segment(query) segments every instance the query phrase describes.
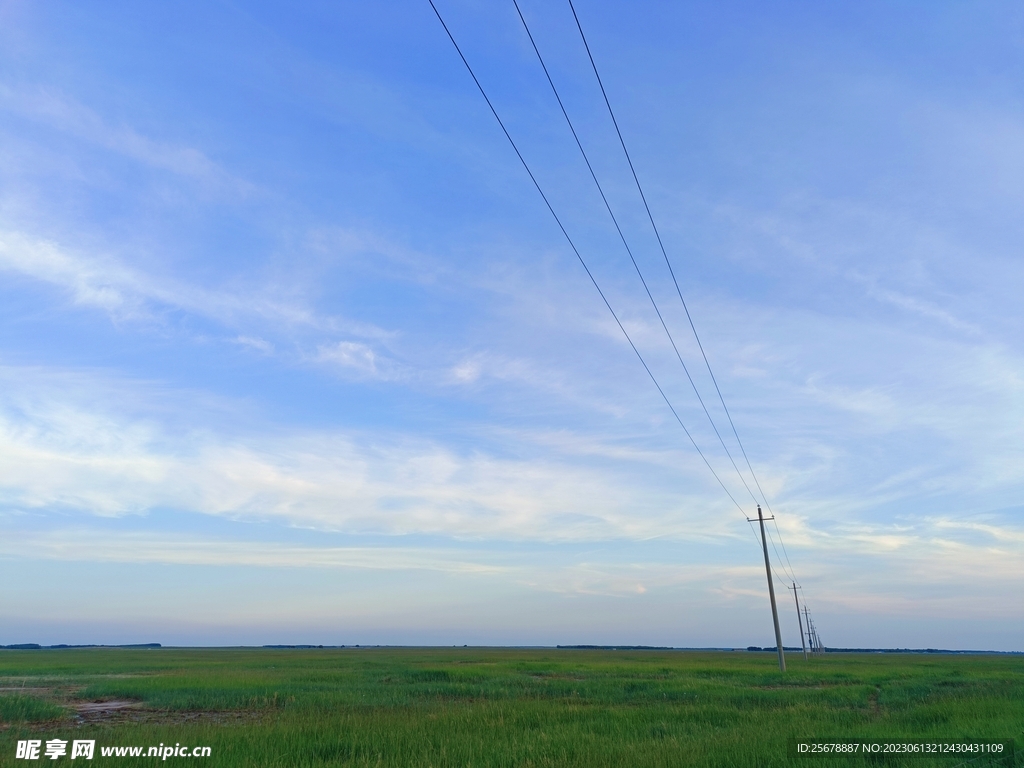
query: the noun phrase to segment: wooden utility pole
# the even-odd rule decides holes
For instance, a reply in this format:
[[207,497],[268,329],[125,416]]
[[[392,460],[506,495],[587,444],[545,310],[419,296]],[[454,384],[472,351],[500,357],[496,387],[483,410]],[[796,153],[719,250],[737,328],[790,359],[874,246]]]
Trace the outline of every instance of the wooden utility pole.
[[799,588],[794,581],[792,587],[788,587],[793,590],[793,592],[796,603],[796,610],[798,618],[798,624],[800,629],[800,633],[803,656],[806,661],[808,657],[807,649],[804,637],[802,620],[797,592]]
[[[771,569],[769,557],[767,548],[763,514],[760,505],[757,505],[758,517],[760,528],[769,593],[779,660],[780,671],[785,672],[786,668],[785,659],[778,616]],[[772,516],[769,520],[775,519]]]
[[805,604],[803,609],[804,617],[806,621],[807,634],[807,638],[813,652],[816,650],[814,645],[814,641],[811,628],[811,623],[808,609]]

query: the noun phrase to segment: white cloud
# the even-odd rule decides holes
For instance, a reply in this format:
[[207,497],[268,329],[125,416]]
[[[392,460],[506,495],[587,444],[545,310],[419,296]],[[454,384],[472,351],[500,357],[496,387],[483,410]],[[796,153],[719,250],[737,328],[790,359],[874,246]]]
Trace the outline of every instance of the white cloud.
[[1009,544],[1024,544],[1024,529],[1001,525],[996,525],[981,522],[944,519],[937,519],[934,524],[938,530],[947,529],[973,531],[983,533],[998,541],[1005,542]]
[[377,546],[373,547],[293,546],[271,543],[208,539],[176,534],[110,532],[83,528],[73,528],[40,533],[19,533],[17,544],[7,539],[0,547],[3,556],[91,562],[154,563],[183,565],[330,568],[349,568],[383,570],[428,570],[455,573],[495,573],[509,570],[508,566],[487,562],[472,550]]
[[396,368],[393,361],[383,359],[370,347],[363,343],[351,341],[340,341],[330,344],[326,344],[319,347],[315,358],[317,362],[330,364],[345,369],[350,369],[367,376],[386,379],[394,377]]
[[264,339],[258,337],[239,335],[232,341],[240,346],[247,347],[268,355],[274,353],[274,345]]
[[[7,391],[0,412],[0,498],[5,509],[68,509],[91,515],[116,516],[169,508],[214,515],[263,519],[350,532],[429,533],[460,537],[491,537],[529,540],[630,539],[677,534],[689,526],[694,535],[722,534],[716,514],[703,526],[686,525],[722,505],[696,492],[664,507],[659,488],[638,494],[584,463],[543,456],[527,459],[501,458],[479,452],[465,454],[426,440],[355,432],[307,432],[234,438],[210,432],[199,415],[192,415],[193,428],[180,424],[173,434],[152,419],[141,419],[88,405],[54,387],[30,387],[31,371],[7,370],[4,379],[21,383]],[[119,398],[92,392],[87,397],[81,384],[77,395],[88,402],[116,402]]]
[[[21,232],[0,228],[0,269],[53,285],[67,293],[76,304],[101,310],[118,320],[156,321],[168,309],[179,310],[210,319],[229,327],[245,327],[268,322],[272,331],[280,333],[299,327],[325,333],[343,332],[362,337],[385,338],[394,335],[368,323],[354,323],[335,316],[323,315],[289,297],[281,298],[273,288],[258,288],[248,292],[208,289],[169,277],[147,274],[111,256],[79,251],[48,239],[34,237]],[[350,363],[373,369],[376,365],[372,349],[355,343],[350,349],[341,346],[334,350],[334,361],[347,350]],[[273,344],[256,333],[243,333],[233,339],[237,343],[269,351]]]
[[471,384],[475,382],[480,378],[481,372],[481,365],[479,360],[473,359],[469,359],[461,362],[451,369],[452,377],[457,381],[462,383]]
[[765,595],[754,586],[764,577],[759,565],[722,565],[649,559],[641,562],[594,559],[593,554],[554,550],[539,556],[533,552],[481,548],[470,542],[448,547],[425,544],[414,546],[403,543],[362,546],[300,545],[204,537],[193,534],[99,530],[80,525],[44,532],[19,531],[16,539],[9,537],[0,540],[0,557],[74,562],[185,565],[193,566],[369,570],[380,571],[422,571],[492,577],[541,592],[569,595],[635,596],[654,591],[666,592],[682,588],[718,593],[749,594],[761,600]]
[[51,241],[32,239],[20,233],[0,230],[0,268],[56,285],[67,291],[77,304],[99,308],[117,316],[137,310],[140,297],[145,293],[136,276],[122,266],[110,260],[81,258],[74,256]]
[[108,150],[131,158],[149,167],[166,171],[198,181],[207,189],[226,192],[233,195],[249,195],[257,191],[257,187],[232,175],[196,148],[155,140],[142,135],[129,126],[111,126],[96,112],[71,98],[44,88],[14,88],[0,83],[0,109],[46,125]]
[[855,271],[850,271],[847,276],[853,281],[864,285],[868,296],[877,300],[899,308],[927,319],[939,321],[954,330],[973,335],[981,335],[981,330],[978,325],[960,320],[949,311],[940,307],[929,301],[894,290],[877,287],[876,280],[859,274]]

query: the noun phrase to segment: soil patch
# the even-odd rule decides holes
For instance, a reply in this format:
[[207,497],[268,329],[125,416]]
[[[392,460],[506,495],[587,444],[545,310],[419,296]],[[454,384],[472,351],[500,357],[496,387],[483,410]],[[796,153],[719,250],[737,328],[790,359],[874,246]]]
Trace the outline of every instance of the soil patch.
[[259,718],[262,713],[242,711],[181,711],[149,709],[141,702],[122,700],[78,703],[72,705],[75,712],[75,722],[77,726],[94,725],[110,725],[127,723],[166,724],[205,723],[226,724],[250,722]]
[[130,701],[126,700],[113,700],[111,701],[85,702],[72,705],[76,712],[81,716],[94,715],[126,709],[133,708],[142,708],[141,702]]

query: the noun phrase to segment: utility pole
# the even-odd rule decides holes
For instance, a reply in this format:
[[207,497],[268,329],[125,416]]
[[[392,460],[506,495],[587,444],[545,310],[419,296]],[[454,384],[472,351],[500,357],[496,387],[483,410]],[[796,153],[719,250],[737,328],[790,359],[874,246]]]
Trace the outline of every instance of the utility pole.
[[808,635],[812,648],[812,652],[817,653],[824,653],[824,648],[818,635],[812,618],[811,620],[805,605],[804,611],[805,617],[807,621]]
[[808,642],[811,646],[812,652],[816,651],[815,650],[812,632],[811,629],[811,622],[808,609],[805,604],[803,609],[804,617],[806,621],[807,635]]
[[[771,569],[767,547],[763,513],[759,504],[757,506],[758,516],[765,562],[768,586],[778,653],[780,671],[785,672],[786,668],[785,659],[778,616]],[[772,516],[769,520],[775,519]],[[751,523],[753,521],[748,518]]]
[[799,589],[794,580],[792,587],[789,588],[793,590],[794,597],[796,602],[796,610],[798,618],[798,623],[800,631],[801,642],[804,660],[807,660],[808,657],[806,644],[804,639],[803,626],[800,609],[797,591]]

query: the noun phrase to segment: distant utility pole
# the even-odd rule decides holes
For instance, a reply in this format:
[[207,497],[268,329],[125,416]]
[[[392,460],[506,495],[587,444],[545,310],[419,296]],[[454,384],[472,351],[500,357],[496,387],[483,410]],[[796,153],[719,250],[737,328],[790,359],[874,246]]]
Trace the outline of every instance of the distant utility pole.
[[811,628],[811,622],[808,609],[805,604],[803,609],[804,617],[806,621],[806,627],[808,642],[811,646],[812,653],[816,650],[814,645],[814,641]]
[[808,657],[806,644],[804,639],[803,626],[800,609],[797,591],[799,589],[794,580],[792,587],[788,587],[793,590],[793,592],[796,603],[796,610],[798,618],[798,623],[800,631],[801,642],[804,660],[807,660]]
[[812,648],[812,653],[824,653],[824,648],[818,635],[813,620],[810,616],[806,606],[803,608],[807,626],[808,638]]
[[[759,522],[764,555],[769,593],[779,660],[780,671],[785,672],[786,668],[785,659],[778,616],[771,569],[767,547],[763,513],[759,504],[757,505],[758,517]],[[772,516],[769,520],[774,520]],[[752,522],[752,520],[748,518],[748,521]]]

